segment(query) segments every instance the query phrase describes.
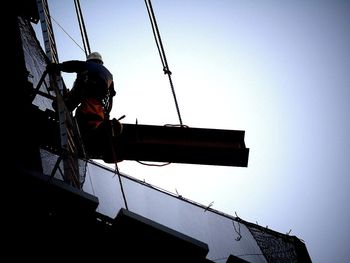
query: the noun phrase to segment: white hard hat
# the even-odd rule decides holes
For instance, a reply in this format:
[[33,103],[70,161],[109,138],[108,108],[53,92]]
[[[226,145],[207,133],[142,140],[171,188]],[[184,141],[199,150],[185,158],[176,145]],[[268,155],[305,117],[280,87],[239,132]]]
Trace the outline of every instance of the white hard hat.
[[101,54],[97,52],[93,52],[91,53],[87,56],[87,61],[90,60],[100,60],[102,63],[103,61]]

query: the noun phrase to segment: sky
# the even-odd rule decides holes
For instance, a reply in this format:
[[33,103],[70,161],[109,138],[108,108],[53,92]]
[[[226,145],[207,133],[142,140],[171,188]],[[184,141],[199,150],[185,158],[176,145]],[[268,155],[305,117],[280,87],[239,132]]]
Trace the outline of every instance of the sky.
[[[313,262],[348,262],[350,257],[350,139],[350,5],[350,1],[332,0],[175,0],[153,0],[152,2],[172,77],[183,123],[191,127],[237,130],[244,130],[246,147],[250,149],[248,167],[233,167],[181,164],[172,164],[161,168],[145,166],[133,161],[123,161],[118,164],[120,171],[134,177],[207,206],[213,202],[212,208],[231,215],[237,215],[243,219],[283,233],[289,232],[304,241]],[[178,118],[168,78],[164,75],[144,0],[85,1],[81,0],[81,5],[92,51],[98,51],[103,55],[105,65],[113,74],[117,93],[111,117],[127,116],[121,122],[153,125],[179,124]],[[85,60],[85,54],[75,42],[82,46],[73,0],[49,1],[60,62],[75,59]],[[76,74],[63,74],[66,85],[71,87]]]

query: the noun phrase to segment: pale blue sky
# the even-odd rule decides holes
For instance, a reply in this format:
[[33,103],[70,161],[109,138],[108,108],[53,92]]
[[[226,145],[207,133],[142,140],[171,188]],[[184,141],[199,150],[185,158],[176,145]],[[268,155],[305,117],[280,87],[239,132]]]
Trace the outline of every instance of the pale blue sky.
[[[350,1],[295,0],[291,1],[239,0],[165,0],[152,0],[173,80],[182,116],[183,123],[191,127],[242,130],[246,131],[245,142],[250,151],[248,168],[176,164],[160,168],[143,166],[135,162],[124,161],[119,164],[120,170],[125,173],[205,205],[214,201],[213,208],[232,215],[236,213],[245,220],[262,225],[283,233],[289,232],[305,241],[313,262],[348,262],[350,257],[349,243],[350,213],[350,168],[350,117]],[[122,122],[156,125],[179,124],[168,79],[164,74],[152,33],[147,11],[143,0],[88,1],[81,0],[81,4],[92,50],[102,53],[106,65],[114,75],[117,93],[112,117],[127,116]],[[77,42],[82,43],[72,0],[49,1],[51,15]],[[54,23],[60,61],[72,59],[84,59],[84,54],[64,32]],[[68,88],[75,78],[74,74],[64,74]]]

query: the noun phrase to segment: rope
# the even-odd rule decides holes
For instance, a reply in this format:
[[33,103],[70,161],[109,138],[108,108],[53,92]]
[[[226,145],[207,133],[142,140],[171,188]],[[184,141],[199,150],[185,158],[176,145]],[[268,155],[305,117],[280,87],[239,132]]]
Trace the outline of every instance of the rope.
[[168,76],[172,92],[176,108],[180,124],[180,126],[183,126],[182,120],[176,96],[174,87],[171,76],[171,72],[168,65],[165,53],[161,39],[155,16],[154,12],[152,7],[151,0],[145,0],[145,3],[151,24],[153,33],[157,47],[163,67],[164,74],[167,74]]

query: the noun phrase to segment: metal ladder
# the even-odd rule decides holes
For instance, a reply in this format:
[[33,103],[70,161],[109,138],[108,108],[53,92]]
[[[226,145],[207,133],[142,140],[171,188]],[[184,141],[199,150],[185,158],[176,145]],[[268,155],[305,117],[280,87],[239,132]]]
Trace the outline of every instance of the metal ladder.
[[[59,121],[61,146],[62,152],[56,163],[54,170],[58,167],[60,162],[62,161],[64,170],[62,176],[65,182],[77,188],[81,189],[81,179],[79,173],[79,168],[77,154],[77,147],[74,142],[73,135],[73,125],[74,125],[72,116],[65,106],[63,96],[65,90],[62,78],[60,73],[49,73],[50,82],[50,86],[54,91],[56,95],[58,116]],[[37,0],[37,4],[41,25],[45,49],[46,54],[51,63],[59,63],[57,50],[48,4],[47,0]]]

